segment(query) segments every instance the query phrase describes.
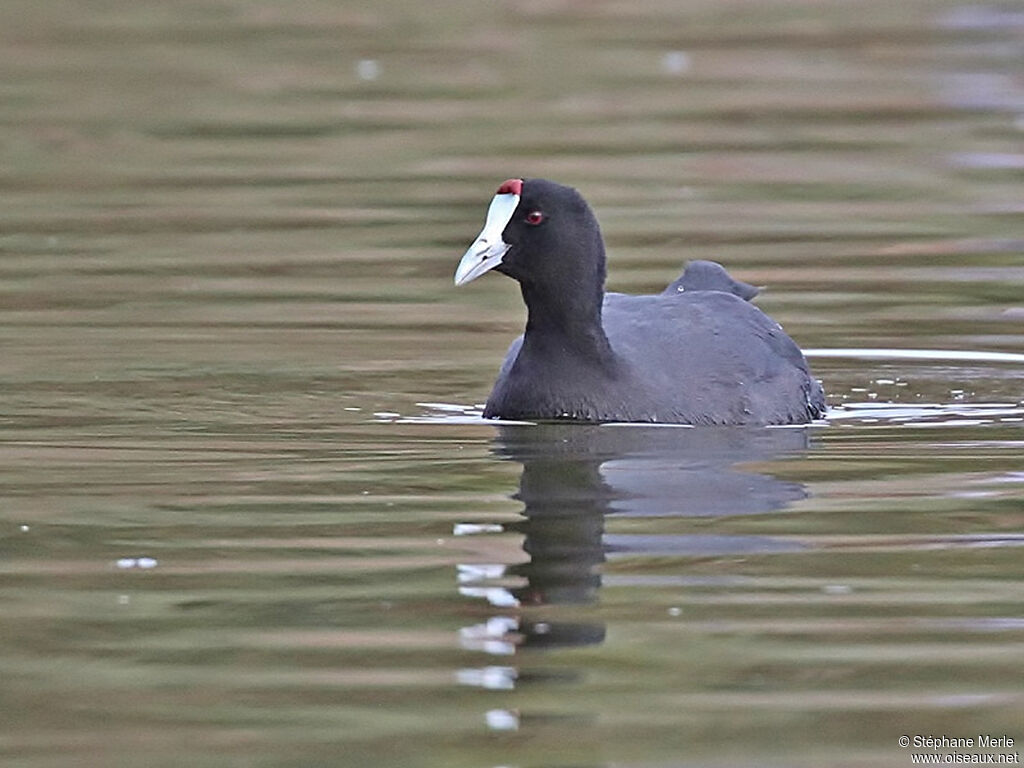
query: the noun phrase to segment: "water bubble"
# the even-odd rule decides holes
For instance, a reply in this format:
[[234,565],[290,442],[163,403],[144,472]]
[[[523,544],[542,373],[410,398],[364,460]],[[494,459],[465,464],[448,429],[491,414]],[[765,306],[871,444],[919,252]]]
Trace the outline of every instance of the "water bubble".
[[662,67],[663,71],[669,74],[676,75],[684,74],[690,70],[692,64],[692,60],[689,54],[683,51],[676,50],[667,52],[662,56]]
[[356,72],[360,80],[367,81],[374,81],[380,76],[380,67],[378,61],[374,59],[362,59],[357,63]]

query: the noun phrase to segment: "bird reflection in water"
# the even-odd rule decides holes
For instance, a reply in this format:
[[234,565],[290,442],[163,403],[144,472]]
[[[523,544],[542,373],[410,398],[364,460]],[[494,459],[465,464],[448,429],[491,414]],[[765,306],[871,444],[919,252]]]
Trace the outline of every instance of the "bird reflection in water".
[[[606,521],[621,517],[715,517],[773,512],[807,496],[804,486],[750,469],[747,464],[781,459],[808,451],[810,439],[808,428],[701,428],[625,425],[547,424],[500,425],[492,451],[499,458],[523,465],[518,492],[513,497],[523,503],[522,520],[501,529],[521,533],[527,561],[516,565],[464,566],[462,594],[487,597],[495,606],[515,608],[515,616],[501,616],[462,632],[465,646],[509,655],[524,647],[564,647],[602,643],[606,629],[602,622],[564,622],[545,619],[530,620],[528,607],[595,603],[602,581],[601,566],[607,559],[624,556],[709,556],[787,551],[798,547],[791,542],[760,536],[607,534]],[[506,582],[515,577],[518,587],[486,587],[486,583]]]

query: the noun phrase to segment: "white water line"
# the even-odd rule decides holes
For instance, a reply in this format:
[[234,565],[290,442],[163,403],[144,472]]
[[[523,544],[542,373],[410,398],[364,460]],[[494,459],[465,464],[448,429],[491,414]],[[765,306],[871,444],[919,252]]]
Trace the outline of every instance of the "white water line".
[[960,350],[914,349],[858,348],[820,348],[803,350],[806,357],[813,358],[853,358],[887,360],[909,360],[999,362],[1024,363],[1024,354],[1017,353]]

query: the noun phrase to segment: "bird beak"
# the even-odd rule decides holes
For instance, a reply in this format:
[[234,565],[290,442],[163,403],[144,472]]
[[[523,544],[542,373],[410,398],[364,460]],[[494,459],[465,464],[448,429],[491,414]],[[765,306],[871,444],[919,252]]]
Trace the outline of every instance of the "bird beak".
[[510,245],[503,241],[502,234],[519,204],[520,196],[512,193],[496,194],[489,207],[485,223],[481,232],[462,258],[455,273],[454,280],[456,286],[464,285],[500,264]]

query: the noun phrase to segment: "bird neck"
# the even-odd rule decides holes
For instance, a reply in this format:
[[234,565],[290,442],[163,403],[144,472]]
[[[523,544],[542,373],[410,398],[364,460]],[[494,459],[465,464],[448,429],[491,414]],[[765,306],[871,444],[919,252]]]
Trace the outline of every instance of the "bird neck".
[[561,286],[561,290],[553,290],[551,284],[537,283],[521,283],[521,290],[528,313],[523,348],[528,354],[536,352],[555,353],[563,357],[568,356],[612,371],[616,365],[616,358],[604,330],[602,321],[603,279],[587,289],[583,286]]

